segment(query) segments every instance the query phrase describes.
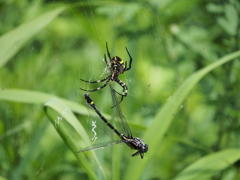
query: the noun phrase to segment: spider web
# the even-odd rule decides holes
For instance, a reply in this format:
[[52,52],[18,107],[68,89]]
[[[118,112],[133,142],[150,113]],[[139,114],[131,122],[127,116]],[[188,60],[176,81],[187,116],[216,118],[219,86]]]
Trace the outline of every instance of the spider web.
[[[119,77],[129,88],[127,97],[122,100],[121,107],[124,115],[129,123],[142,124],[141,119],[134,118],[134,114],[139,113],[143,118],[150,119],[157,109],[143,103],[148,95],[152,93],[163,84],[162,69],[158,67],[149,73],[138,67],[144,67],[143,63],[150,61],[147,57],[160,56],[159,49],[162,49],[161,40],[152,43],[151,51],[143,50],[144,48],[138,51],[138,41],[145,41],[145,38],[153,39],[153,33],[156,34],[160,25],[155,16],[155,23],[152,29],[147,29],[143,32],[130,26],[135,14],[142,9],[141,4],[119,4],[112,6],[112,3],[97,7],[90,1],[76,1],[76,4],[69,0],[65,0],[64,2],[69,9],[64,12],[45,29],[30,43],[19,52],[16,57],[14,62],[9,64],[9,70],[4,77],[10,76],[5,87],[14,87],[45,92],[69,99],[68,100],[85,104],[83,93],[79,88],[92,89],[99,85],[85,84],[78,79],[82,78],[90,81],[102,79],[110,74],[103,59],[106,52],[105,43],[109,42],[109,50],[112,56],[120,56],[129,66],[129,57],[125,49],[126,46],[133,57],[132,69],[119,76]],[[64,123],[63,116],[69,113],[69,109],[65,109],[62,113],[56,116],[54,126],[44,124],[43,122],[49,122],[47,118],[41,114],[41,106],[17,105],[2,103],[9,109],[1,114],[2,119],[9,119],[8,127],[13,128],[13,132],[6,136],[2,135],[1,138],[11,137],[7,144],[14,144],[15,151],[12,159],[16,164],[12,167],[14,172],[18,172],[14,178],[23,176],[30,177],[29,179],[50,179],[55,178],[54,173],[63,170],[75,169],[78,174],[74,176],[78,178],[80,165],[74,169],[75,162],[72,157],[72,153],[64,143],[56,130],[61,123]],[[109,86],[99,91],[90,94],[94,101],[98,106],[102,113],[111,114],[112,101]],[[98,126],[95,122],[100,120],[92,116],[86,121],[86,128],[91,138],[99,142],[102,135],[98,134],[98,129],[106,129],[104,124]],[[32,4],[29,2],[31,8],[27,12],[24,20],[28,20],[35,16],[36,9],[47,7],[51,3],[58,3],[54,1],[47,1],[43,3],[39,1]],[[118,92],[122,92],[122,87],[116,83],[110,82]],[[135,136],[141,135],[139,128],[133,128],[132,134]],[[6,175],[9,170],[5,169],[2,165],[0,174]],[[146,18],[149,14],[143,11],[142,16]],[[118,19],[121,15],[125,20]],[[143,127],[150,122],[144,122]],[[107,134],[112,134],[111,128]],[[1,152],[6,151],[1,146]],[[11,138],[15,136],[16,142]],[[165,98],[161,97],[163,103]],[[157,37],[161,38],[161,33]],[[15,14],[17,18],[19,14]],[[78,118],[82,120],[82,116]],[[25,154],[26,158],[22,158]]]
[[[144,133],[150,134],[150,126],[154,119],[159,119],[159,129],[165,128],[167,124],[161,124],[164,120],[158,117],[160,109],[166,104],[173,101],[173,94],[187,77],[225,55],[239,49],[239,0],[221,1],[154,0],[148,1],[122,1],[64,0],[60,1],[50,0],[15,0],[10,1],[1,1],[0,42],[0,150],[0,179],[112,179],[125,179],[121,176],[127,174],[136,177],[141,173],[141,179],[169,179],[180,171],[181,167],[186,167],[190,159],[198,157],[204,153],[219,150],[220,148],[239,147],[239,97],[239,60],[218,69],[200,82],[185,102],[179,106],[178,112],[171,114],[175,121],[167,131],[161,146],[152,149],[153,144],[149,144],[149,152],[155,152],[154,159],[146,154],[145,159],[138,164],[139,160],[130,157],[133,151],[124,145],[120,151],[117,151],[119,145],[96,152],[99,163],[92,159],[91,153],[81,154],[77,157],[86,157],[85,161],[76,158],[75,148],[85,147],[87,140],[71,131],[64,117],[72,115],[72,109],[76,111],[75,115],[85,128],[78,127],[79,123],[72,125],[80,132],[87,131],[90,141],[88,145],[105,142],[105,137],[102,131],[109,130],[106,134],[111,136],[112,130],[98,119],[97,115],[90,116],[85,107],[84,92],[78,88],[91,89],[99,87],[103,83],[93,84],[83,83],[78,79],[93,80],[98,80],[110,75],[103,59],[106,52],[106,41],[112,57],[118,56],[129,65],[129,58],[124,47],[127,47],[133,59],[131,70],[119,75],[119,79],[128,85],[128,94],[120,104],[122,112],[128,123],[134,137],[144,138]],[[99,109],[112,124],[112,102],[109,87],[90,94]],[[68,107],[54,115],[53,126],[43,110],[43,106],[56,96],[73,104],[81,105],[76,109]],[[217,177],[239,176],[239,172],[234,169],[239,163],[235,163]],[[117,92],[122,92],[122,87],[115,82],[110,82]],[[141,165],[147,162],[148,166],[142,171],[138,169]],[[128,168],[133,161],[137,164],[134,169]],[[66,132],[65,136],[59,133],[62,127]],[[154,132],[152,138],[159,133]],[[71,147],[67,142],[73,142]],[[62,105],[56,103],[57,108]],[[103,123],[102,127],[96,123]]]

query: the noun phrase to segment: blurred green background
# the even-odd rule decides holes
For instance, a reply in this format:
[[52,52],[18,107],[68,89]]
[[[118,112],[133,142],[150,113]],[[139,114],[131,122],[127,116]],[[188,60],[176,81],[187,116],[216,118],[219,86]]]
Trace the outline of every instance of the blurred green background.
[[[157,179],[220,179],[229,180],[240,179],[240,63],[239,59],[240,53],[240,4],[238,0],[223,1],[219,0],[206,1],[202,0],[164,0],[120,1],[64,0],[60,1],[48,0],[10,0],[0,2],[0,113],[0,179]],[[103,59],[107,41],[111,56],[118,56],[129,63],[129,58],[125,48],[126,46],[133,58],[132,69],[118,77],[129,86],[128,95],[120,105],[123,112],[135,136],[142,138],[149,146],[149,151],[143,159],[130,156],[135,152],[125,145],[119,145],[81,154],[74,153],[91,144],[90,140],[93,136],[91,124],[93,117],[88,109],[83,96],[84,92],[78,88],[91,89],[97,88],[97,84],[86,84],[78,79],[93,80],[102,79],[108,75]],[[111,111],[111,96],[108,87],[90,94],[99,109],[110,119]],[[121,87],[114,82],[114,88],[121,92]],[[103,135],[100,130],[98,143]]]

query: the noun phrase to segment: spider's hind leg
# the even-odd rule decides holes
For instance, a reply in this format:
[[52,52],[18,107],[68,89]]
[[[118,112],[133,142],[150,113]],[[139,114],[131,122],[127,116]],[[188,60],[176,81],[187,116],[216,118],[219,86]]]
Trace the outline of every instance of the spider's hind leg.
[[125,96],[123,96],[119,93],[114,90],[114,91],[120,95],[121,95],[121,97],[120,101],[113,105],[111,108],[113,108],[119,104],[123,101],[123,97]]
[[118,79],[116,79],[116,81],[123,89],[122,94],[120,94],[121,96],[126,97],[128,92],[128,87],[125,83]]
[[123,89],[122,93],[120,93],[113,89],[117,94],[121,96],[121,98],[119,102],[111,107],[112,108],[113,108],[123,101],[123,98],[127,96],[128,88],[128,86],[120,80],[118,79],[116,79],[116,81]]

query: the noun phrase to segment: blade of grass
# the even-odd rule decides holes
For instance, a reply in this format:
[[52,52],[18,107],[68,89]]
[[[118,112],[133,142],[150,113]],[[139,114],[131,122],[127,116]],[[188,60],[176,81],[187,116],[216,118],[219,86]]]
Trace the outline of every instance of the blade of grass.
[[61,6],[53,9],[37,17],[29,22],[27,22],[12,30],[0,37],[0,63],[0,67],[1,67],[9,61],[25,44],[28,41],[41,30],[45,27],[55,18],[64,10],[67,8],[63,6]]
[[[86,154],[82,153],[75,153],[78,151],[82,148],[90,144],[91,144],[90,138],[83,127],[79,120],[77,119],[69,108],[69,107],[65,105],[62,101],[56,98],[52,98],[44,105],[44,109],[51,122],[56,128],[56,130],[61,137],[64,141],[65,143],[72,151],[79,161],[79,162],[89,176],[89,178],[96,179],[98,179],[97,178],[93,169],[86,157]],[[105,168],[103,168],[99,161],[98,157],[95,155],[94,151],[91,151],[95,160],[97,163],[100,170],[105,178],[106,180],[106,175]],[[81,138],[85,143],[78,142]],[[80,149],[78,144],[82,145]]]
[[13,89],[5,89],[1,91],[0,92],[0,100],[4,100],[8,101],[17,102],[27,103],[34,104],[43,104],[47,102],[50,99],[55,97],[59,99],[65,103],[71,110],[80,114],[86,115],[90,114],[89,113],[83,105],[78,104],[71,101],[66,100],[62,98],[60,98],[51,94],[49,94],[41,92],[27,90]]
[[148,153],[144,156],[144,160],[140,159],[136,159],[135,161],[131,161],[126,169],[127,169],[124,179],[139,179],[144,169],[147,165],[150,160],[154,158],[159,148],[161,148],[161,142],[163,135],[167,132],[168,128],[171,123],[173,119],[174,115],[179,107],[184,101],[191,90],[205,75],[213,70],[218,67],[240,56],[240,51],[237,51],[228,55],[227,55],[213,63],[191,75],[188,79],[186,79],[173,95],[170,101],[165,104],[162,109],[159,110],[154,119],[151,125],[146,132],[145,136],[143,138],[144,141],[149,144],[149,149]]
[[[90,111],[87,111],[86,107],[78,104],[50,94],[40,92],[25,90],[9,89],[5,89],[2,91],[0,91],[0,100],[4,100],[9,101],[26,103],[41,104],[45,104],[44,108],[46,113],[53,124],[55,125],[58,119],[56,118],[63,116],[65,120],[65,126],[62,126],[61,123],[57,125],[57,130],[59,134],[65,142],[67,141],[70,149],[73,150],[78,159],[81,164],[88,164],[88,161],[84,161],[85,155],[81,153],[77,155],[75,152],[82,148],[87,146],[87,145],[91,144],[89,138],[81,124],[77,119],[72,113],[70,109],[80,114],[89,115]],[[86,143],[79,148],[76,148],[78,143],[74,142],[71,138],[77,135],[77,139],[83,139]],[[100,170],[104,170],[104,169],[95,155],[94,151],[92,151],[94,157],[97,163]],[[93,175],[91,171],[89,171],[89,166],[87,166],[87,171],[94,180]],[[55,112],[50,113],[48,109],[53,109],[51,110]],[[105,172],[102,172],[103,176],[106,177]],[[70,130],[66,131],[67,127],[70,127]],[[110,115],[106,115],[107,118]]]
[[0,67],[4,66],[28,41],[33,37],[36,35],[61,13],[62,12],[68,8],[71,8],[73,11],[73,7],[86,6],[97,6],[105,4],[114,3],[114,2],[99,2],[95,1],[97,2],[90,2],[92,3],[86,2],[76,3],[69,6],[65,5],[58,7],[46,12],[32,20],[23,24],[16,28],[6,33],[0,37]]
[[117,180],[119,180],[121,176],[120,173],[120,168],[121,170],[120,165],[120,157],[119,150],[119,146],[113,146],[112,157],[113,155],[112,164],[112,170],[113,174],[112,175],[112,179]]
[[188,180],[203,179],[207,179],[211,177],[217,173],[217,172],[222,170],[230,166],[235,162],[240,159],[240,150],[238,149],[229,149],[211,154],[204,157],[195,162],[186,168],[179,174],[177,176],[174,180]]
[[12,171],[12,178],[10,179],[17,180],[22,178],[22,175],[28,167],[30,163],[30,161],[35,151],[37,146],[41,140],[44,135],[44,133],[47,127],[48,123],[45,123],[41,126],[40,126],[37,132],[34,137],[33,137],[28,149],[27,153],[23,156],[22,157],[21,161],[18,166],[17,166],[15,170]]
[[[17,89],[5,89],[1,91],[0,92],[0,100],[4,100],[8,101],[17,102],[27,103],[34,104],[43,104],[47,102],[50,99],[55,97],[59,99],[67,105],[70,109],[76,113],[78,113],[84,115],[89,115],[89,113],[95,114],[94,113],[93,111],[87,111],[85,106],[82,105],[71,101],[69,101],[63,98],[58,97],[54,95],[36,91],[25,90]],[[105,117],[108,118],[111,116],[104,114]]]
[[7,131],[1,136],[0,137],[0,141],[4,139],[9,136],[11,136],[15,134],[19,133],[31,125],[31,122],[27,121],[23,123],[18,125],[19,126],[16,126],[10,129],[11,128],[7,129]]

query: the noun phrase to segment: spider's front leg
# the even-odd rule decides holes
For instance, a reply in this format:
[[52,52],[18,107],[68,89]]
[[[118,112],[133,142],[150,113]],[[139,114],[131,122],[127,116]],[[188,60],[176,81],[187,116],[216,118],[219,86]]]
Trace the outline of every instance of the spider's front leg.
[[106,54],[104,54],[104,60],[108,69],[110,69],[111,68],[109,64],[107,63]]
[[130,60],[129,67],[127,69],[127,65],[126,63],[125,71],[127,71],[131,69],[132,62],[132,58],[127,48],[128,47],[125,47],[128,54],[130,58]]
[[106,41],[106,46],[107,52],[109,59],[110,61],[111,59],[111,55],[110,55],[107,42]]

